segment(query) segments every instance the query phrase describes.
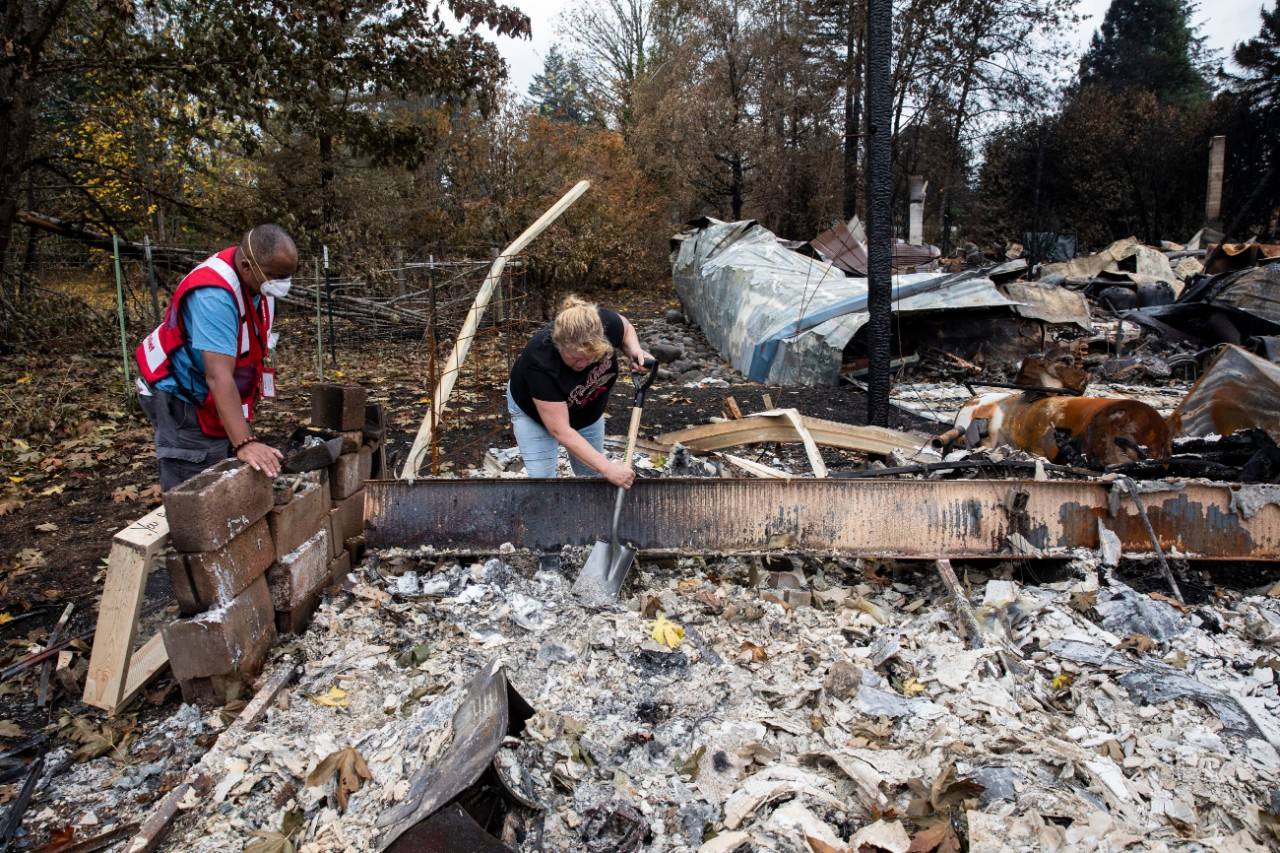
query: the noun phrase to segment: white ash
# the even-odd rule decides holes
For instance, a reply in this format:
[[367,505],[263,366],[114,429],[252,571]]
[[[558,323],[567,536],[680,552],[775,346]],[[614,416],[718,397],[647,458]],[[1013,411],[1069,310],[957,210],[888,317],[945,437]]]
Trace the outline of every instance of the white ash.
[[[979,780],[986,788],[960,807],[955,820],[991,849],[1117,849],[1130,837],[1153,849],[1264,849],[1262,816],[1280,782],[1280,758],[1264,730],[1242,736],[1190,698],[1139,706],[1110,667],[1077,663],[1044,651],[1056,640],[1071,639],[1127,658],[1126,666],[1177,665],[1183,673],[1275,716],[1277,684],[1253,673],[1271,667],[1273,630],[1280,626],[1280,602],[1226,592],[1190,613],[1173,613],[1182,624],[1145,656],[1113,650],[1123,638],[1096,623],[1097,613],[1071,608],[1072,596],[1092,592],[1123,601],[1139,592],[1098,584],[1096,558],[1082,553],[1079,579],[1031,588],[998,582],[984,604],[983,577],[969,574],[980,621],[1022,654],[1039,687],[986,673],[995,653],[967,649],[940,586],[926,570],[879,582],[873,562],[831,561],[806,567],[818,606],[792,609],[760,599],[744,560],[687,557],[639,563],[616,611],[587,612],[568,595],[572,575],[532,571],[537,555],[510,553],[496,566],[464,565],[432,551],[381,551],[380,564],[414,571],[445,594],[397,598],[395,578],[359,584],[343,609],[326,604],[294,648],[308,660],[303,678],[231,752],[225,772],[240,774],[219,803],[201,802],[174,829],[174,849],[219,852],[245,844],[255,830],[275,830],[291,807],[306,812],[299,851],[372,850],[378,816],[406,795],[411,775],[439,758],[452,738],[451,717],[470,679],[495,656],[505,663],[511,683],[537,711],[505,766],[518,763],[535,798],[547,806],[542,848],[569,851],[601,850],[599,807],[630,808],[649,825],[644,851],[694,851],[716,832],[721,850],[738,835],[755,849],[805,850],[805,836],[836,840],[897,839],[916,830],[907,815],[914,783],[926,790],[951,762],[957,778]],[[332,786],[306,788],[304,778],[326,755],[348,745],[359,749],[374,774],[340,816],[334,807]],[[676,651],[654,644],[642,607],[654,604],[688,633]],[[346,691],[348,707],[324,707],[306,698],[336,686]],[[1145,608],[1112,612],[1110,627],[1126,631]],[[416,646],[428,649],[426,662],[401,668],[395,659]],[[104,816],[102,792],[76,805]],[[565,549],[565,567],[580,566],[586,549]],[[860,677],[835,679],[828,678],[851,667]]]

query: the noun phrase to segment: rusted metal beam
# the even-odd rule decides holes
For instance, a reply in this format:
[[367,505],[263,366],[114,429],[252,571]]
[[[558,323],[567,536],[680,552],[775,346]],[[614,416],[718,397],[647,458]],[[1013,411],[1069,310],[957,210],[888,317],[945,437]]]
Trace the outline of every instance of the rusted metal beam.
[[[1048,556],[1066,556],[1072,548],[1098,549],[1098,521],[1116,533],[1126,554],[1151,553],[1150,538],[1131,500],[1111,497],[1108,483],[1059,481],[961,480],[954,481],[694,479],[639,479],[628,497],[621,519],[620,535],[644,551],[726,553],[796,548],[860,555],[922,559],[1027,556],[1024,541]],[[496,550],[503,542],[538,550],[592,543],[609,529],[612,487],[601,479],[426,480],[413,482],[373,481],[366,486],[366,535],[371,547],[420,546],[477,551]],[[1163,551],[1194,560],[1280,560],[1280,505],[1251,502],[1249,518],[1233,510],[1232,487],[1188,483],[1175,491],[1144,493],[1144,504]]]

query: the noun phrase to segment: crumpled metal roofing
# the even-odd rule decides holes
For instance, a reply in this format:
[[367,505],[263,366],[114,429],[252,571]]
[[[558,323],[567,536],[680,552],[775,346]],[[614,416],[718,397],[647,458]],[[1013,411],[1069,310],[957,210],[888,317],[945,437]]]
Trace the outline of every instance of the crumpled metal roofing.
[[1280,442],[1280,365],[1264,360],[1234,345],[1225,345],[1168,419],[1172,434],[1185,436],[1228,435],[1240,430],[1256,428],[1264,430]]
[[[807,328],[808,322],[830,310],[838,311],[841,303],[858,304],[868,294],[867,279],[847,277],[830,263],[804,256],[781,245],[773,233],[753,221],[724,222],[704,217],[689,231],[677,237],[673,261],[673,280],[687,312],[721,354],[738,370],[749,375],[757,347],[790,321],[802,330],[779,338],[762,382],[795,385],[838,385],[843,349],[870,317],[866,310],[838,314]],[[901,314],[950,308],[1015,307],[1017,303],[1000,293],[989,278],[980,275],[959,279],[943,289],[895,300],[895,312]],[[945,274],[921,273],[893,277],[894,288],[945,278]]]

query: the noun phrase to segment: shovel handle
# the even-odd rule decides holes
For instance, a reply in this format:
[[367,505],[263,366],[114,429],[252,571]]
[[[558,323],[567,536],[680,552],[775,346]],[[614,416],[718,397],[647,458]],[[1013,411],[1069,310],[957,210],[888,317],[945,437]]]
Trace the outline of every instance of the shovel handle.
[[630,413],[630,417],[624,461],[627,466],[631,468],[634,450],[637,442],[642,410],[641,406],[631,407]]

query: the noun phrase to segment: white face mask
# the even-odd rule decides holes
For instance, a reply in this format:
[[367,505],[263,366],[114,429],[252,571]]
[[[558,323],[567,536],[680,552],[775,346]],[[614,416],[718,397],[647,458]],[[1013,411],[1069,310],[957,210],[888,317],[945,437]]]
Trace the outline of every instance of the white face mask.
[[277,279],[265,281],[261,287],[261,294],[275,298],[283,298],[287,295],[291,287],[291,277],[289,278]]

